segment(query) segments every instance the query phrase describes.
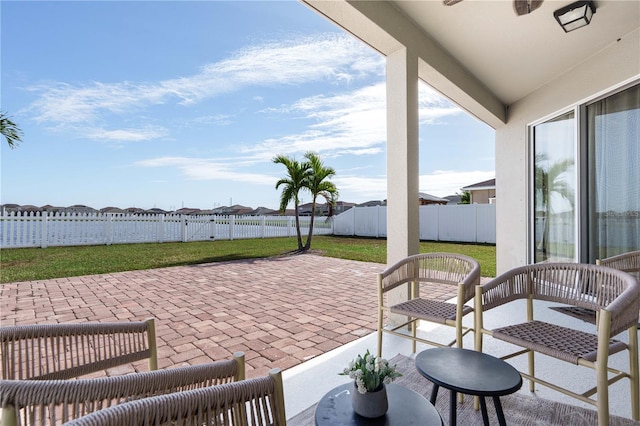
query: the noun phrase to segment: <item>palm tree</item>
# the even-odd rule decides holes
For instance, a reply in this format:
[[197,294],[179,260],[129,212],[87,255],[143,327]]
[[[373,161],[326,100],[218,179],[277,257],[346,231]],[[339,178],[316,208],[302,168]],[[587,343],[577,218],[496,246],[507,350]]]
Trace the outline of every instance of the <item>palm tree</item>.
[[8,117],[5,112],[0,112],[0,132],[7,142],[10,148],[15,148],[21,141],[22,134],[22,130],[12,121]]
[[574,191],[572,187],[562,175],[568,171],[574,164],[573,159],[565,159],[552,163],[545,168],[541,164],[547,160],[547,156],[543,153],[537,153],[535,160],[535,184],[537,204],[544,206],[545,212],[545,218],[543,232],[539,245],[539,249],[546,255],[549,238],[550,218],[553,211],[553,206],[551,200],[552,195],[556,194],[565,199],[570,203],[572,211],[575,206]]
[[315,216],[316,201],[318,196],[323,196],[329,205],[330,211],[335,204],[338,194],[336,186],[328,180],[335,175],[335,170],[330,167],[325,167],[319,156],[313,152],[307,152],[305,155],[310,172],[305,182],[306,189],[309,190],[312,196],[312,212],[307,240],[304,249],[308,250],[311,246]]
[[462,190],[463,191],[457,194],[458,195],[460,196],[460,200],[459,204],[470,204],[471,199],[471,195],[470,191]]
[[282,184],[284,187],[280,199],[280,210],[283,215],[288,205],[292,201],[294,202],[295,216],[298,246],[298,251],[303,251],[304,247],[302,241],[299,217],[299,192],[306,187],[305,184],[310,173],[308,162],[301,163],[294,159],[283,155],[278,155],[271,160],[277,164],[282,164],[286,167],[288,176],[279,180],[274,188],[278,189]]

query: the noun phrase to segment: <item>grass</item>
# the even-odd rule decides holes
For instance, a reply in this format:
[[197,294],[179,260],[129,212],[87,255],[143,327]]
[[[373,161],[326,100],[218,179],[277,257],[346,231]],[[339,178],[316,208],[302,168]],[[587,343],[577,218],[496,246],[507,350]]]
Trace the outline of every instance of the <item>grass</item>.
[[[16,282],[108,273],[244,259],[272,257],[286,254],[297,248],[296,238],[268,238],[209,242],[130,244],[102,246],[51,247],[45,248],[5,249],[0,251],[0,283]],[[324,236],[313,236],[312,250],[321,255],[338,258],[386,264],[386,239],[377,239]],[[494,277],[496,269],[496,253],[494,245],[430,242],[420,242],[420,252],[448,252],[464,254],[477,259],[481,266],[483,276]]]

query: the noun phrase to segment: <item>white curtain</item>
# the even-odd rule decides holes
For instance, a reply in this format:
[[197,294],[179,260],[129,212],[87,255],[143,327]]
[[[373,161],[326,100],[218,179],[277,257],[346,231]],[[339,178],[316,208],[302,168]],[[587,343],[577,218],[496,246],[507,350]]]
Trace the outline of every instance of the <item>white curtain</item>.
[[588,126],[589,186],[590,258],[603,258],[626,252],[640,249],[640,84],[587,106]]

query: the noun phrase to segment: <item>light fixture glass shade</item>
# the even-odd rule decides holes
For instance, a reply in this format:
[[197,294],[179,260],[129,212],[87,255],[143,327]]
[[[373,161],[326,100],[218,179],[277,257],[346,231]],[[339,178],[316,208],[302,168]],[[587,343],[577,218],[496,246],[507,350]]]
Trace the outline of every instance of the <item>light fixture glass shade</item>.
[[573,3],[554,12],[554,16],[565,32],[569,32],[589,24],[595,11],[595,7],[592,1],[586,0]]

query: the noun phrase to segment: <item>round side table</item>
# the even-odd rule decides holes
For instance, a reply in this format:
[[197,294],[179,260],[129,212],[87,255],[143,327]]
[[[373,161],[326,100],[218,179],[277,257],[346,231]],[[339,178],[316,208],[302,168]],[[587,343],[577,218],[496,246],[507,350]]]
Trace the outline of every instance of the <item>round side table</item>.
[[522,377],[514,367],[502,360],[487,354],[465,349],[445,347],[441,348],[428,349],[419,353],[416,357],[415,366],[420,373],[434,384],[430,401],[434,405],[440,385],[450,391],[450,425],[456,425],[457,392],[480,397],[480,402],[484,424],[489,425],[486,407],[485,397],[492,397],[500,425],[505,426],[506,422],[499,397],[514,393],[522,387]]
[[363,417],[355,413],[352,408],[352,393],[354,389],[353,382],[349,382],[333,389],[323,396],[317,406],[315,413],[315,426],[335,426],[339,425],[350,426],[384,426],[388,425],[407,426],[417,425],[424,426],[443,426],[443,421],[436,409],[426,398],[416,392],[394,383],[387,385],[389,408],[384,416],[372,419]]

